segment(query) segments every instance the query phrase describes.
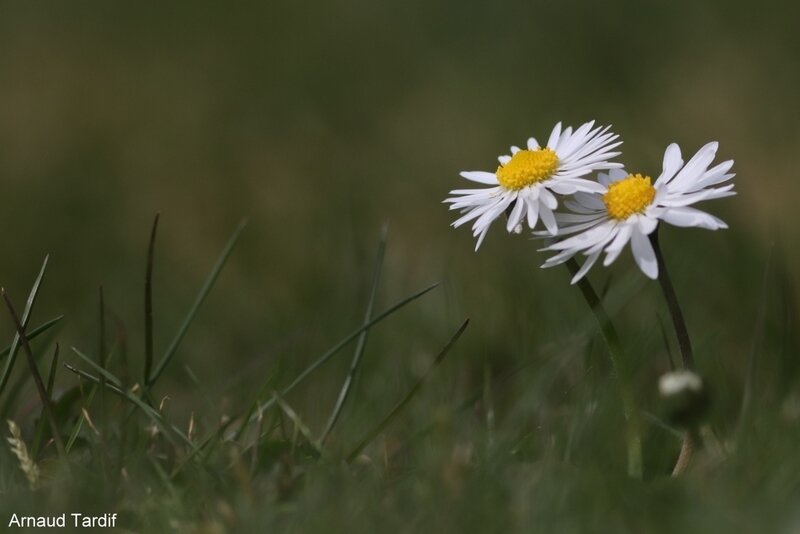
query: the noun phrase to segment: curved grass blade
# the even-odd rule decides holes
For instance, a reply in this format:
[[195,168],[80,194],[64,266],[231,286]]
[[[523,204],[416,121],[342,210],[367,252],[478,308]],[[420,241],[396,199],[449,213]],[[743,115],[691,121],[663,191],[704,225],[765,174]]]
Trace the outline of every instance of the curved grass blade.
[[[66,316],[60,315],[38,326],[32,330],[27,334],[28,339],[32,341],[34,339],[48,330],[60,321]],[[11,346],[8,346],[0,351],[0,359],[1,359],[9,355],[11,351]]]
[[[641,479],[643,475],[642,444],[638,419],[638,412],[631,382],[631,369],[625,355],[621,341],[616,329],[608,314],[602,301],[587,278],[583,277],[576,283],[596,319],[610,356],[620,391],[623,407],[623,413],[626,423],[627,471],[631,478]],[[572,276],[576,275],[581,268],[573,257],[565,262],[566,267]]]
[[99,380],[102,382],[104,380],[108,380],[113,385],[119,388],[123,387],[122,381],[90,358],[75,347],[71,347],[72,352],[88,364],[100,374]]
[[[169,476],[173,478],[199,453],[205,451],[205,454],[198,460],[203,466],[213,450],[219,443],[225,435],[225,431],[240,418],[230,418],[219,425],[217,429],[196,446],[195,451],[185,457],[173,470]],[[271,374],[269,378],[260,389],[258,394],[250,404],[250,408],[241,419],[242,422],[231,440],[238,443],[254,418],[252,417],[259,406],[259,399],[263,397],[266,392],[273,389],[274,383],[280,375],[280,361],[278,371]]]
[[774,242],[770,247],[762,275],[760,287],[758,305],[756,310],[755,327],[749,350],[744,387],[737,425],[737,440],[742,438],[751,421],[752,407],[756,382],[755,378],[757,369],[758,352],[764,337],[768,304],[770,281],[772,273],[772,268],[774,249]]
[[152,282],[154,258],[154,248],[158,225],[161,213],[157,213],[153,222],[149,241],[145,281],[145,300],[144,304],[145,324],[145,357],[144,380],[147,381],[152,369],[154,351],[153,338],[152,288]]
[[[341,389],[335,405],[327,424],[317,443],[321,446],[326,441],[341,414],[345,403],[348,397],[366,346],[368,330],[364,330],[358,337],[357,344],[349,370]],[[384,258],[387,240],[388,228],[385,224],[382,230],[378,250],[370,295],[364,319],[365,325],[372,319]]]
[[377,437],[389,424],[394,418],[412,399],[416,394],[429,379],[434,369],[438,366],[466,329],[469,323],[469,319],[466,319],[444,347],[438,354],[425,373],[414,385],[404,397],[395,406],[383,420],[356,445],[350,454],[347,456],[346,461],[351,462],[358,457],[365,447]]
[[[322,453],[322,447],[314,441],[309,429],[305,424],[300,417],[282,397],[275,391],[273,391],[273,399],[289,419],[293,422],[295,429],[295,435],[299,432],[307,441],[321,456]],[[293,440],[293,450],[297,440]]]
[[[27,358],[30,373],[34,381],[45,415],[49,422],[58,453],[60,458],[65,458],[66,454],[58,425],[54,415],[51,401],[47,393],[45,385],[39,372],[31,346],[25,332],[25,328],[9,296],[4,288],[0,288],[0,293],[5,303],[10,316],[17,331],[17,335]],[[36,295],[32,294],[33,299],[29,299],[29,304],[28,308],[31,309]],[[41,279],[43,269],[37,282],[37,293],[38,291],[38,283]]]
[[97,390],[96,386],[92,386],[87,398],[83,398],[83,388],[81,384],[80,387],[81,398],[84,402],[83,408],[74,425],[67,442],[66,447],[67,454],[71,451],[83,427],[85,407],[91,405],[94,399]]
[[[161,415],[135,395],[114,385],[110,379],[106,384],[106,388],[111,392],[123,398],[138,408],[159,427],[170,442],[177,447],[177,443],[173,437],[176,436],[194,451],[195,445],[180,430],[164,421]],[[101,379],[75,367],[67,363],[63,363],[65,368],[81,377],[99,385]],[[98,369],[97,365],[89,359],[93,367]],[[119,381],[112,374],[114,381]]]
[[[344,347],[362,333],[378,323],[409,303],[419,298],[439,286],[438,282],[430,286],[397,303],[351,333],[330,349],[310,365],[287,386],[279,393],[283,396],[286,395],[306,379],[310,375],[329,360]],[[275,403],[274,398],[261,405],[260,410],[264,411],[272,407]]]
[[259,399],[263,398],[267,392],[274,389],[274,383],[277,381],[281,374],[281,366],[279,360],[277,370],[271,374],[267,380],[260,389],[257,396],[250,405],[250,407],[242,420],[242,423],[237,430],[233,439],[235,442],[239,442],[249,426],[254,419],[253,414],[258,410],[260,402]]
[[[56,342],[50,369],[46,390],[47,392],[48,398],[52,399],[55,377],[58,364],[59,354],[59,344]],[[32,454],[33,458],[37,458],[42,439],[44,434],[44,430],[46,425],[46,418],[41,414],[36,429],[35,438],[32,447]]]
[[[29,294],[21,319],[22,330],[26,331],[40,287],[44,277],[49,259],[49,255],[46,255],[36,279]],[[3,374],[0,378],[0,393],[1,395],[6,386],[14,366],[20,342],[20,335],[17,331],[9,350],[9,357],[3,370]]]
[[199,309],[213,286],[239,238],[248,221],[242,221],[238,226],[228,241],[220,256],[217,260],[184,320],[170,345],[148,379],[145,384],[145,389],[149,389],[160,377],[166,367],[174,356],[180,344],[187,332]]
[[[99,376],[99,383],[93,386],[88,395],[88,399],[85,398],[84,407],[91,406],[97,390],[98,385],[103,395],[105,394],[106,379],[120,380],[114,376],[106,372],[104,368],[98,365],[76,348],[72,347],[73,352],[82,359],[97,369],[101,370],[109,376]],[[83,426],[84,417],[80,416],[77,420],[70,435],[66,448],[68,453],[74,444]],[[106,365],[110,364],[111,360],[115,354],[116,347],[112,347],[111,351],[106,359]],[[103,409],[105,409],[105,398],[104,395],[102,401]],[[119,384],[114,384],[122,389],[122,383],[121,380]]]
[[[19,374],[14,382],[10,382],[5,392],[5,398],[0,406],[0,414],[8,414],[15,400],[19,399],[19,393],[27,383],[27,376],[23,374]],[[40,336],[61,320],[65,316],[60,316],[36,328],[29,336],[29,341]],[[0,352],[0,356],[9,354],[9,346],[4,351]],[[38,360],[40,352],[34,355]],[[48,338],[43,341],[49,343]],[[44,337],[52,337],[50,336],[41,336]]]

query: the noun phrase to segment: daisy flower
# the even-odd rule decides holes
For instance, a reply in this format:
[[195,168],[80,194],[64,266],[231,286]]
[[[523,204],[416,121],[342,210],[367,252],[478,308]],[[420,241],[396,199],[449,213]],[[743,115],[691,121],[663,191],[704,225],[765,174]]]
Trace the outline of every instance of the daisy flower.
[[558,204],[555,194],[566,195],[578,192],[595,193],[604,189],[599,183],[580,178],[597,170],[620,168],[621,164],[607,161],[620,154],[612,150],[622,142],[615,142],[619,136],[608,131],[610,127],[594,127],[594,120],[584,124],[574,131],[570,126],[563,130],[560,123],[556,124],[545,146],[541,146],[535,138],[528,139],[526,150],[512,145],[510,154],[498,157],[500,164],[495,172],[473,171],[459,173],[464,178],[491,187],[478,189],[459,189],[449,192],[452,196],[443,202],[450,204],[450,210],[459,210],[464,214],[451,225],[457,227],[473,220],[473,234],[477,239],[476,250],[480,247],[492,223],[503,213],[508,213],[507,231],[521,233],[524,221],[533,230],[540,218],[549,233],[555,235],[559,229],[553,213]]
[[733,178],[734,174],[729,172],[734,162],[730,160],[709,168],[716,155],[718,143],[712,142],[703,146],[685,165],[678,145],[673,143],[665,150],[662,172],[653,184],[649,176],[628,173],[621,169],[599,174],[598,179],[603,188],[598,194],[577,193],[572,201],[564,203],[573,213],[555,215],[562,227],[558,236],[575,234],[542,249],[558,252],[541,266],[549,267],[562,263],[580,252],[588,257],[572,280],[573,284],[582,278],[595,263],[600,255],[605,252],[604,266],[612,264],[630,241],[635,261],[644,274],[652,279],[658,278],[658,263],[649,236],[661,221],[680,227],[696,227],[714,230],[728,228],[722,220],[690,206],[698,202],[735,195],[732,184],[715,187]]

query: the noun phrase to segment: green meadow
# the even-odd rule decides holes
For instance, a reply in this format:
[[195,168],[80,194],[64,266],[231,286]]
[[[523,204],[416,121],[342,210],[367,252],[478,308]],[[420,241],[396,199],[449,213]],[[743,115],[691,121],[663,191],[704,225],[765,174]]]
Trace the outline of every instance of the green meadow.
[[[228,4],[182,1],[165,4],[0,2],[0,286],[0,435],[0,531],[36,530],[11,524],[13,516],[42,517],[83,515],[117,514],[115,530],[128,532],[800,532],[799,180],[800,125],[800,7],[792,2],[472,1],[468,2],[275,1]],[[496,169],[496,157],[531,136],[545,140],[556,122],[577,126],[589,120],[614,125],[627,167],[658,176],[667,144],[677,142],[687,159],[709,140],[721,144],[715,163],[733,158],[736,196],[697,205],[730,225],[720,232],[662,225],[659,237],[709,400],[696,453],[683,474],[671,476],[683,439],[658,391],[659,376],[681,365],[679,345],[659,283],[644,277],[627,249],[612,266],[596,265],[587,276],[619,336],[642,440],[642,476],[628,476],[621,389],[597,318],[565,268],[539,269],[547,256],[529,233],[510,235],[499,220],[477,252],[469,227],[451,228],[455,215],[442,202],[450,190],[470,186],[458,172]]]

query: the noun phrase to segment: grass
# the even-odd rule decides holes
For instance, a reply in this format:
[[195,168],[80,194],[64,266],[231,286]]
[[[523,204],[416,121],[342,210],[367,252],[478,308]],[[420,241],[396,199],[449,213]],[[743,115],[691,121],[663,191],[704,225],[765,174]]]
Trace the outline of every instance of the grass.
[[[215,419],[213,397],[205,397],[200,385],[188,424],[170,415],[170,389],[159,389],[158,379],[172,360],[243,230],[241,225],[226,245],[157,366],[148,376],[136,372],[147,365],[125,355],[128,332],[116,332],[107,353],[90,356],[75,347],[60,369],[58,346],[49,341],[31,344],[57,323],[53,320],[28,330],[48,265],[46,260],[37,276],[21,317],[8,305],[18,333],[4,355],[9,370],[20,345],[34,363],[53,353],[36,408],[12,420],[11,446],[0,453],[2,514],[51,515],[82,509],[88,513],[118,513],[125,529],[136,531],[358,530],[425,531],[706,531],[710,528],[737,531],[792,529],[799,519],[786,504],[800,497],[800,459],[794,451],[799,438],[800,396],[793,390],[759,396],[772,357],[787,358],[764,340],[764,333],[778,327],[784,348],[796,343],[790,307],[777,316],[768,296],[788,282],[773,259],[764,267],[756,327],[747,368],[747,392],[740,411],[715,412],[702,450],[681,478],[668,476],[680,447],[680,433],[664,422],[654,393],[638,386],[644,457],[644,481],[626,476],[624,431],[619,395],[597,327],[587,316],[573,338],[552,339],[552,356],[499,371],[492,360],[483,361],[482,379],[445,403],[448,388],[441,375],[455,372],[469,361],[442,365],[451,352],[458,353],[469,322],[465,320],[437,353],[397,399],[387,390],[383,417],[338,429],[343,417],[359,405],[357,381],[388,382],[394,377],[366,375],[367,334],[382,321],[390,328],[394,316],[437,288],[434,284],[375,313],[387,241],[382,234],[363,323],[294,376],[278,365],[251,394],[240,387],[240,409]],[[320,396],[311,377],[354,342],[354,351],[336,396]],[[151,240],[145,288],[146,318],[157,316],[152,307],[153,244]],[[6,378],[3,392],[10,406],[24,400]],[[601,294],[611,314],[619,315],[619,306],[605,288]],[[99,319],[97,348],[105,348],[105,318]],[[323,403],[312,420],[306,419],[309,403],[297,399]],[[651,373],[642,362],[630,362],[640,378]],[[142,336],[149,347],[153,326],[148,320]],[[657,336],[661,344],[670,343],[668,334]],[[30,373],[21,370],[21,380],[31,381]]]
[[[0,275],[22,327],[0,305],[0,530],[11,514],[116,513],[127,531],[254,532],[795,532],[800,524],[800,378],[798,182],[795,178],[800,71],[793,69],[800,40],[793,3],[707,2],[458,2],[356,3],[337,0],[309,4],[279,0],[235,5],[182,1],[155,10],[143,5],[7,3],[0,18],[0,179],[4,202]],[[709,384],[711,405],[704,445],[682,477],[671,478],[683,435],[668,423],[657,389],[659,375],[681,364],[682,346],[658,283],[644,279],[625,252],[611,268],[594,268],[588,277],[619,338],[642,435],[642,481],[629,477],[624,412],[603,329],[564,269],[537,269],[543,258],[526,239],[493,231],[476,255],[469,231],[448,228],[452,218],[440,201],[459,182],[458,170],[487,168],[496,155],[560,120],[573,124],[594,118],[623,135],[626,163],[658,173],[665,143],[676,140],[688,154],[712,138],[720,141],[720,159],[736,159],[738,196],[707,207],[731,225],[725,233],[664,228],[659,237],[699,372]],[[45,406],[48,400],[67,458],[60,459]],[[23,337],[27,338],[45,393],[36,387]],[[249,222],[239,235],[232,233],[244,214]]]

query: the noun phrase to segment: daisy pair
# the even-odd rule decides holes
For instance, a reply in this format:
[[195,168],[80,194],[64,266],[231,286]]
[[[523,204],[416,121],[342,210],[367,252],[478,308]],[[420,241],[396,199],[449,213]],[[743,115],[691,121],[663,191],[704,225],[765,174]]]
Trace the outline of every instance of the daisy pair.
[[[690,206],[698,202],[734,195],[733,184],[723,185],[734,177],[731,159],[710,168],[719,145],[714,141],[703,147],[685,164],[677,144],[668,145],[664,155],[662,172],[653,183],[650,176],[625,172],[622,164],[608,161],[620,153],[612,150],[620,145],[618,136],[590,121],[573,132],[570,127],[562,131],[559,123],[554,129],[544,149],[533,139],[529,139],[527,151],[511,147],[512,156],[500,156],[500,165],[495,173],[481,172],[463,172],[462,177],[493,187],[485,189],[451,190],[450,209],[460,209],[464,214],[452,224],[456,227],[473,220],[473,235],[478,238],[476,249],[480,246],[492,222],[504,213],[508,215],[506,230],[520,233],[524,221],[533,230],[540,218],[547,230],[534,233],[539,236],[549,236],[558,240],[541,250],[555,253],[541,267],[558,265],[580,253],[587,257],[571,283],[579,281],[605,252],[604,266],[612,264],[629,242],[636,263],[645,275],[653,279],[658,278],[658,262],[649,237],[661,221],[680,227],[698,227],[714,230],[728,227],[720,219]],[[558,205],[557,195],[573,195],[562,204],[570,213],[552,213]],[[588,180],[583,177],[598,172],[597,181]]]

